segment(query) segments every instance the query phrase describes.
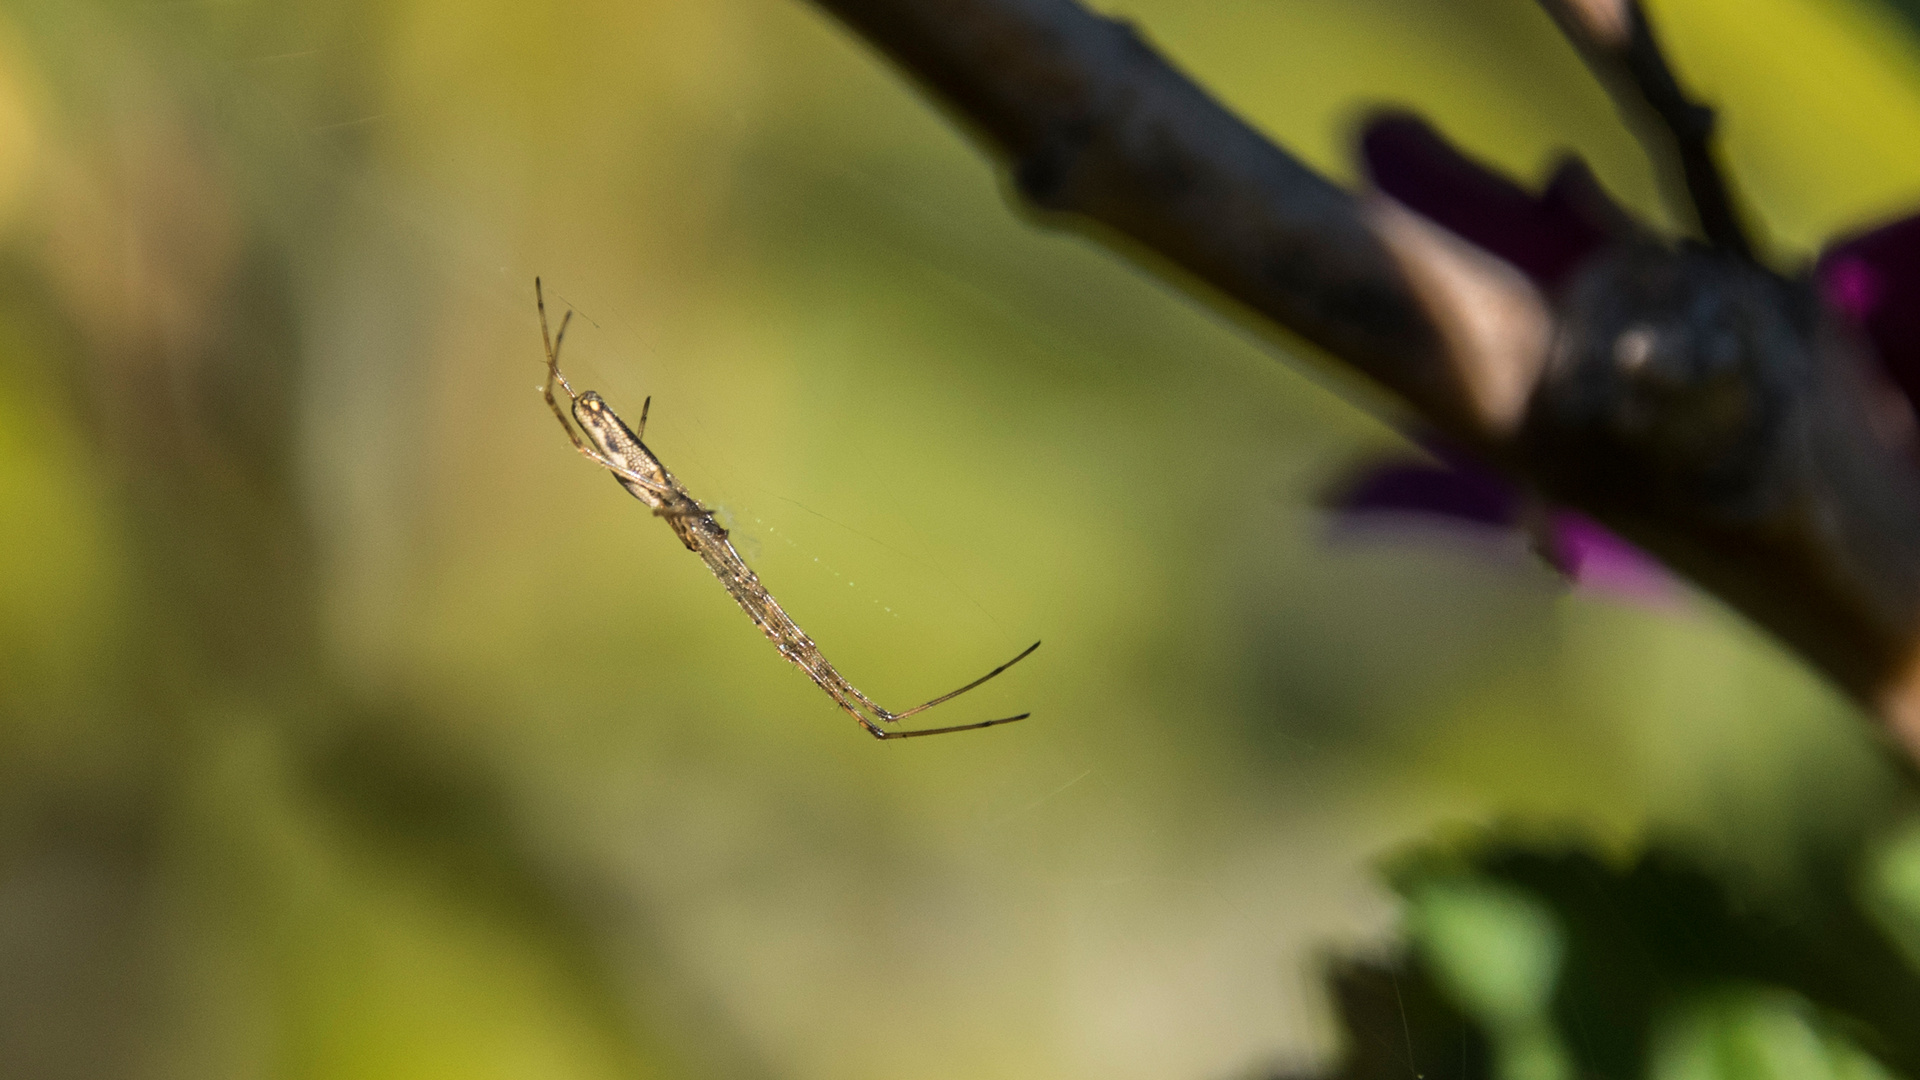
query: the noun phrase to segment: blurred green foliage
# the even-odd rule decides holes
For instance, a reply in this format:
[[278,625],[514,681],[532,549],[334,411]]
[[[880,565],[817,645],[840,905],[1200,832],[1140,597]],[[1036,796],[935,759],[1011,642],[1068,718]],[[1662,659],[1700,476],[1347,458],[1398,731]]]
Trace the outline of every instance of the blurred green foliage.
[[1351,1050],[1333,1075],[1346,1080],[1404,1075],[1562,1080],[1574,1077],[1722,1078],[1883,1077],[1920,1072],[1920,1033],[1910,1020],[1920,1008],[1920,973],[1899,946],[1920,927],[1920,906],[1896,884],[1920,851],[1920,836],[1911,827],[1857,846],[1814,844],[1803,850],[1808,866],[1789,887],[1765,886],[1724,866],[1709,869],[1698,844],[1658,839],[1631,860],[1600,857],[1567,840],[1494,831],[1412,850],[1398,860],[1393,873],[1408,908],[1405,928],[1413,948],[1387,958],[1334,965],[1329,974]]
[[[1353,455],[1395,445],[1389,405],[1292,342],[1008,209],[995,168],[891,71],[814,10],[793,0],[521,4],[14,1],[0,18],[0,1075],[36,1077],[1210,1077],[1333,1058],[1340,1045],[1318,958],[1391,940],[1400,906],[1375,878],[1376,856],[1451,823],[1546,821],[1578,838],[1564,858],[1630,868],[1657,836],[1692,873],[1796,911],[1913,910],[1912,854],[1872,861],[1910,803],[1865,725],[1790,659],[1703,599],[1651,612],[1569,594],[1519,550],[1333,539],[1314,497]],[[1204,83],[1315,165],[1349,179],[1352,125],[1374,103],[1418,108],[1465,147],[1526,178],[1571,148],[1626,201],[1659,219],[1651,175],[1599,92],[1529,0],[1114,2]],[[1681,71],[1726,113],[1730,158],[1788,266],[1833,232],[1920,204],[1920,57],[1910,28],[1864,0],[1655,2]],[[1458,859],[1425,885],[1400,878],[1416,948],[1402,959],[1337,962],[1334,999],[1447,1034],[1462,1060],[1534,1077],[1593,1061],[1552,1010],[1590,947],[1566,900]],[[649,440],[694,492],[719,507],[765,581],[851,678],[886,704],[919,700],[1043,637],[1045,649],[953,710],[955,719],[1033,708],[1032,721],[975,736],[875,745],[775,654],[668,532],[568,450],[539,401],[533,275],[578,311],[569,370],[625,410],[654,397]],[[1676,996],[1646,1021],[1661,1076],[1872,1074],[1826,1000],[1774,978]]]

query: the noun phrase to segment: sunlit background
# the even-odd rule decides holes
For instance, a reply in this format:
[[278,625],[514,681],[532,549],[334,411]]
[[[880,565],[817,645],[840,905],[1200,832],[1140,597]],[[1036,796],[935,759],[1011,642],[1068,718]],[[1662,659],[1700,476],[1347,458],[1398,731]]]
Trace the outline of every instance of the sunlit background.
[[[1880,828],[1893,779],[1864,722],[1794,662],[1712,604],[1682,593],[1653,606],[1570,592],[1520,543],[1336,529],[1320,494],[1356,460],[1397,447],[1390,404],[1301,345],[1011,208],[999,173],[935,107],[824,14],[798,0],[519,3],[13,0],[0,13],[0,1073],[13,1077],[606,1078],[1217,1080],[1327,1061],[1338,1049],[1318,978],[1328,956],[1390,948],[1400,913],[1374,866],[1403,845],[1494,822],[1621,851],[1670,835],[1764,880],[1810,832]],[[1529,0],[1128,0],[1109,4],[1264,131],[1342,181],[1368,108],[1412,106],[1472,152],[1529,181],[1574,149],[1623,201],[1662,221],[1651,171],[1574,54]],[[1871,0],[1654,0],[1683,77],[1724,111],[1728,158],[1786,268],[1832,235],[1920,205],[1920,36]],[[667,528],[571,450],[541,401],[534,275],[574,318],[567,368],[630,415],[652,396],[648,443],[725,522],[766,583],[852,682],[896,708],[949,689],[1041,638],[1034,657],[928,722],[1034,712],[1014,727],[899,744],[875,744],[775,652]]]

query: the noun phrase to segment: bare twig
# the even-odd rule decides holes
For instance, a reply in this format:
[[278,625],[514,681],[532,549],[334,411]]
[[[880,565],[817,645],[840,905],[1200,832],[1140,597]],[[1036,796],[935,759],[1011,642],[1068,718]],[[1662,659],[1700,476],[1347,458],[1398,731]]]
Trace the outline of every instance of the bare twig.
[[1541,0],[1615,99],[1630,126],[1636,131],[1662,175],[1678,215],[1696,222],[1704,238],[1715,247],[1741,257],[1751,257],[1753,249],[1714,146],[1715,110],[1689,98],[1675,76],[1638,0]]

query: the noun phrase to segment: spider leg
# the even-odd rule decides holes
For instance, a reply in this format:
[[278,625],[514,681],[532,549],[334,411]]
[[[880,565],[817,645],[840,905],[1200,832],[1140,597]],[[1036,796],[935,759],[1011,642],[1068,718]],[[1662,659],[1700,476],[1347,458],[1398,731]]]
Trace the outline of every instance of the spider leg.
[[[1035,651],[1041,643],[1037,641],[1013,658],[980,677],[960,687],[921,704],[900,712],[892,712],[878,706],[861,694],[859,699],[869,707],[882,719],[888,722],[895,722],[942,704],[983,684],[1009,669]],[[989,723],[1000,723],[1009,721],[993,721]]]
[[879,739],[898,739],[958,732],[982,729],[1014,722],[1028,718],[1031,713],[1023,713],[1018,715],[979,722],[931,729],[903,730],[881,730],[868,726],[869,733]]
[[[885,740],[951,733],[982,729],[1014,722],[1028,718],[1029,713],[983,721],[937,728],[906,731],[885,729],[876,724],[830,681],[819,677],[803,666],[804,670],[827,692],[842,709],[854,717],[868,734],[879,740]],[[892,719],[879,709],[883,719]],[[969,686],[978,685],[982,678]],[[849,684],[847,688],[858,694]],[[864,695],[860,695],[860,700],[864,701]]]
[[557,382],[571,400],[576,402],[579,398],[561,372],[558,363],[560,348],[573,313],[570,309],[563,317],[558,335],[550,334],[541,281],[536,277],[536,301],[546,354],[548,377],[542,389],[544,399],[574,446],[579,452],[600,464],[607,465],[606,461],[588,446],[556,399],[553,390]]

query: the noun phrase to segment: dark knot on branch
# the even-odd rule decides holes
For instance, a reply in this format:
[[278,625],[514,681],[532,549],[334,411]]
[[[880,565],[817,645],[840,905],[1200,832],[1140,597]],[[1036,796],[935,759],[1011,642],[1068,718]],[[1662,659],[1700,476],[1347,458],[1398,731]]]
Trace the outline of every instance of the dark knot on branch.
[[1534,394],[1523,436],[1548,486],[1585,498],[1661,505],[1663,512],[1750,520],[1778,507],[1794,470],[1781,468],[1794,438],[1795,404],[1813,383],[1819,307],[1811,289],[1726,254],[1688,245],[1677,251],[1650,244],[1631,246],[1592,261],[1574,280],[1562,303],[1557,336],[1546,371]]

